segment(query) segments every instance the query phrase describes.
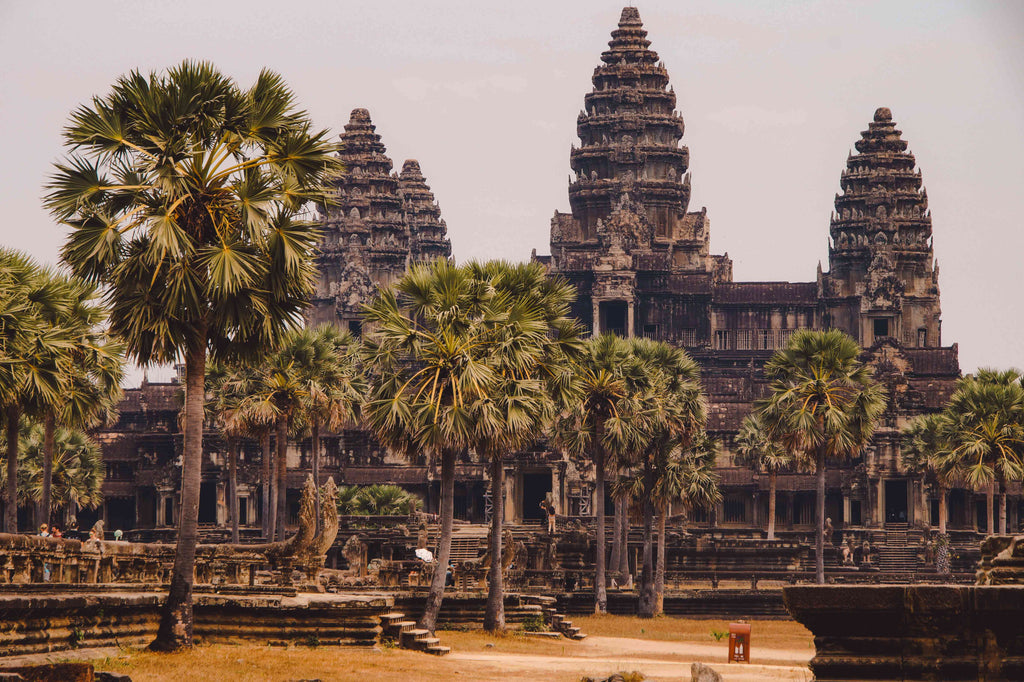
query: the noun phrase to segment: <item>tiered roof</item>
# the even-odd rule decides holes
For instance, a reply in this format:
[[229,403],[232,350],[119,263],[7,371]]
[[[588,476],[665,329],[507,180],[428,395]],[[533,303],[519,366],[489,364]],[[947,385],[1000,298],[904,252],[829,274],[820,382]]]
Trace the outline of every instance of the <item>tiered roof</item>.
[[[571,151],[571,166],[576,175],[570,186],[569,195],[574,217],[581,223],[584,239],[596,235],[596,221],[609,215],[623,192],[629,192],[633,199],[644,205],[656,226],[656,236],[671,236],[671,226],[686,209],[689,197],[688,150],[678,145],[684,130],[683,118],[675,111],[676,97],[670,86],[667,71],[649,45],[637,8],[625,7],[622,12],[618,26],[592,77],[594,88],[585,98],[585,110],[580,112],[576,125],[582,146]],[[676,216],[658,216],[654,206],[668,206]]]
[[834,243],[833,252],[848,257],[863,256],[875,246],[889,245],[897,250],[930,252],[932,228],[926,193],[913,154],[907,151],[907,145],[892,119],[891,110],[883,107],[876,110],[873,120],[856,145],[858,153],[848,156],[847,167],[841,177],[842,194],[835,197],[835,213],[832,218],[830,232]]
[[432,191],[426,183],[417,160],[411,159],[405,161],[399,177],[399,192],[402,198],[406,221],[410,232],[410,260],[415,261],[424,261],[451,257],[451,244],[446,235],[446,225]]

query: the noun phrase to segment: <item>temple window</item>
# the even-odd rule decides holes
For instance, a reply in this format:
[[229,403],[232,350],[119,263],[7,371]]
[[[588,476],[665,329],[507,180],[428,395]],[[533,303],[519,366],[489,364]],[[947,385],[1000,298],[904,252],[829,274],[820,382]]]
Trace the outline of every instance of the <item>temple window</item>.
[[890,335],[889,324],[889,320],[886,318],[877,318],[872,320],[873,328],[873,337],[876,339],[889,336]]
[[917,344],[920,347],[927,347],[927,329],[922,327],[918,329],[918,333]]

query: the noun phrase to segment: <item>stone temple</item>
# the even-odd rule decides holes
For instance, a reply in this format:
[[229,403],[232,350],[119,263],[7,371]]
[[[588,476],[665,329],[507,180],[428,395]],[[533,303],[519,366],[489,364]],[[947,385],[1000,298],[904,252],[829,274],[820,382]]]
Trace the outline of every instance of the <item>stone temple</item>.
[[[881,428],[862,458],[828,472],[826,507],[837,531],[928,527],[939,523],[936,490],[900,466],[899,430],[912,416],[940,409],[960,374],[957,345],[943,345],[937,268],[932,247],[932,222],[920,171],[888,108],[875,111],[843,168],[836,168],[841,188],[828,229],[829,263],[806,282],[734,282],[730,257],[710,253],[710,211],[690,209],[689,155],[674,90],[635,8],[624,8],[576,121],[579,145],[570,151],[569,213],[555,212],[550,228],[550,254],[533,256],[579,289],[575,313],[592,331],[655,338],[683,346],[699,362],[710,401],[710,432],[724,444],[719,464],[725,498],[716,510],[690,518],[690,526],[753,535],[767,526],[768,477],[734,464],[729,449],[742,420],[766,389],[762,365],[798,329],[841,328],[860,343],[892,399]],[[310,318],[361,333],[359,306],[417,261],[450,256],[451,248],[439,207],[416,160],[406,161],[397,175],[366,109],[355,109],[341,136],[341,156],[349,171],[337,184],[337,205],[326,211],[319,265],[321,277]],[[118,425],[102,435],[107,471],[105,514],[108,528],[136,529],[147,536],[173,531],[180,470],[172,466],[183,444],[175,420],[177,385],[147,383],[127,393]],[[593,481],[564,457],[542,444],[507,460],[506,512],[509,523],[532,523],[541,519],[540,502],[550,493],[559,514],[587,516],[593,507]],[[396,483],[423,496],[429,510],[439,505],[437,473],[427,461],[409,461],[386,452],[363,430],[324,435],[324,472],[343,484]],[[778,529],[806,539],[813,526],[814,479],[793,472],[779,476]],[[211,532],[226,525],[226,458],[217,433],[208,432],[199,520]],[[457,465],[456,517],[483,522],[489,511],[485,467],[467,453]],[[950,496],[949,527],[971,545],[986,524],[985,494],[958,488]],[[259,533],[259,445],[251,442],[244,447],[239,474],[243,526]],[[309,462],[309,440],[291,447],[289,497],[294,511]],[[1015,529],[1023,517],[1019,489],[1013,487],[1008,521]]]

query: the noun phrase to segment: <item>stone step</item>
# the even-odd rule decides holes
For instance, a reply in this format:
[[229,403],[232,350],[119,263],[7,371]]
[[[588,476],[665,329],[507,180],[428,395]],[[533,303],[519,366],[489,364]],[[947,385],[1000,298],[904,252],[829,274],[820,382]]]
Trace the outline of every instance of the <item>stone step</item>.
[[399,622],[394,622],[386,626],[386,634],[392,637],[399,637],[404,632],[416,628],[416,621],[397,621]]
[[433,646],[427,647],[424,651],[429,654],[439,656],[443,656],[448,654],[451,652],[451,648],[446,646],[435,645]]
[[586,639],[587,635],[583,633],[579,632],[572,634],[571,640],[580,641]]
[[383,622],[399,621],[405,618],[405,614],[396,612],[384,614],[380,616],[380,617]]
[[417,640],[423,637],[428,637],[430,633],[425,629],[420,629],[415,628],[406,630],[401,633],[399,641],[402,648],[417,648],[414,643]]
[[436,646],[440,644],[440,639],[436,637],[422,637],[415,640],[415,644],[417,647],[425,649],[431,646]]
[[546,639],[560,639],[562,636],[562,634],[558,632],[535,632],[527,631],[523,633],[528,637],[532,637]]

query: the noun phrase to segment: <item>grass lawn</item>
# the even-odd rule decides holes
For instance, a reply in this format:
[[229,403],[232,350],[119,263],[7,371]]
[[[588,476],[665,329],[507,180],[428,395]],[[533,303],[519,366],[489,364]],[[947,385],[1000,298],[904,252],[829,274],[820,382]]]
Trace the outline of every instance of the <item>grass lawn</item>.
[[[707,644],[717,642],[712,632],[727,633],[730,621],[722,620],[684,619],[664,616],[652,619],[641,619],[631,616],[601,615],[572,617],[572,623],[588,635],[636,638],[649,640],[690,642]],[[813,634],[794,620],[751,620],[751,646],[778,649],[813,649]]]

